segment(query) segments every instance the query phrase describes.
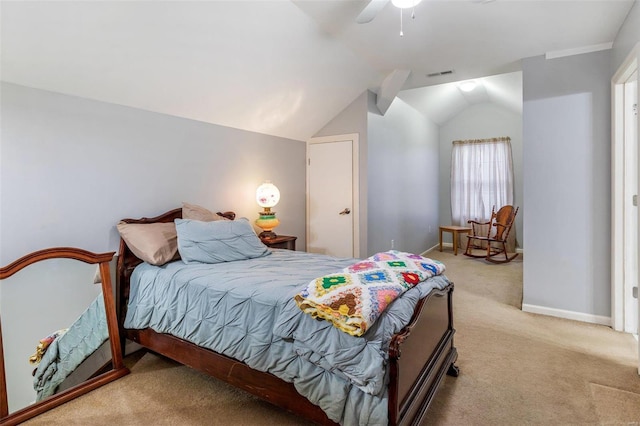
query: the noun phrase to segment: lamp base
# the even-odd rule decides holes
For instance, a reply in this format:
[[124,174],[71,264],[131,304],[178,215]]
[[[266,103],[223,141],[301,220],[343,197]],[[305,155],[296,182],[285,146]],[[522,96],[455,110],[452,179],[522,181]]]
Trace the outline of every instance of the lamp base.
[[256,225],[264,231],[259,234],[259,238],[272,239],[278,237],[272,230],[279,225],[279,220],[275,217],[275,212],[268,211],[264,211],[259,213],[259,218],[255,222]]
[[276,233],[272,231],[264,231],[259,234],[259,238],[264,239],[273,239],[277,237]]

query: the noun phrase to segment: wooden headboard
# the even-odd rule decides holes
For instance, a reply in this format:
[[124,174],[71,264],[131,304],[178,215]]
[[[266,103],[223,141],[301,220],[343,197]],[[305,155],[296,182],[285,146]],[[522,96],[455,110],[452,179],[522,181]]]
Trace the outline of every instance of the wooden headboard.
[[[134,255],[121,237],[117,261],[116,280],[116,308],[119,320],[119,324],[122,326],[126,312],[126,308],[129,296],[129,281],[134,268],[144,261]],[[134,224],[169,223],[182,218],[182,208],[176,208],[158,216],[150,218],[145,217],[138,219],[123,219],[122,222]],[[233,211],[217,212],[216,214],[230,220],[234,220],[236,215]]]

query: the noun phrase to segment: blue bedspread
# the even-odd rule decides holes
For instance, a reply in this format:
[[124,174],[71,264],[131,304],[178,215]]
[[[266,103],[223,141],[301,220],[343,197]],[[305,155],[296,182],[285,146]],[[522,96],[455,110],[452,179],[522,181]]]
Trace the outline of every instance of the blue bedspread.
[[185,264],[179,260],[159,267],[143,263],[132,274],[129,306],[124,326],[131,329],[151,328],[158,332],[171,334],[244,362],[255,370],[266,371],[294,384],[299,393],[324,410],[330,419],[348,425],[374,425],[387,423],[386,366],[388,346],[391,336],[401,330],[410,320],[417,302],[434,288],[443,289],[449,282],[443,275],[434,277],[406,292],[392,303],[369,331],[362,338],[348,335],[325,321],[316,320],[300,311],[293,298],[314,278],[339,270],[357,261],[286,250],[273,250],[272,254],[262,258],[215,264]]
[[36,370],[34,377],[34,389],[37,394],[37,401],[54,394],[59,386],[80,364],[106,341],[109,337],[103,297],[101,292],[76,321],[71,325],[67,331],[51,343],[44,354]]

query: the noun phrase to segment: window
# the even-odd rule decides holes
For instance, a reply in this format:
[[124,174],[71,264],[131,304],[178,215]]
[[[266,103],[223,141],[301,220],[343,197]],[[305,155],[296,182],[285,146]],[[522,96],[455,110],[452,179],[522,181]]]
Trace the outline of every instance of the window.
[[500,208],[505,205],[513,205],[513,170],[510,137],[489,139],[458,141],[453,142],[451,169],[451,196],[452,224],[457,225],[466,225],[469,219],[485,221],[490,218],[492,207]]

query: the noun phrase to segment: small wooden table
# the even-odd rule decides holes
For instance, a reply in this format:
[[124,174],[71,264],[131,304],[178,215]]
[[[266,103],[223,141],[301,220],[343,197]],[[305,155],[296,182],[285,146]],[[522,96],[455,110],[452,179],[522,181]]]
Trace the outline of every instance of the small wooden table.
[[293,236],[279,235],[271,239],[265,238],[261,238],[261,242],[271,248],[278,248],[291,250],[296,251],[296,241],[297,237]]
[[454,255],[457,255],[458,245],[458,234],[462,233],[465,234],[469,234],[472,232],[472,228],[468,227],[449,225],[451,226],[439,226],[439,251],[442,252],[443,250],[443,246],[442,239],[443,231],[447,232],[451,232],[453,236],[453,243]]

